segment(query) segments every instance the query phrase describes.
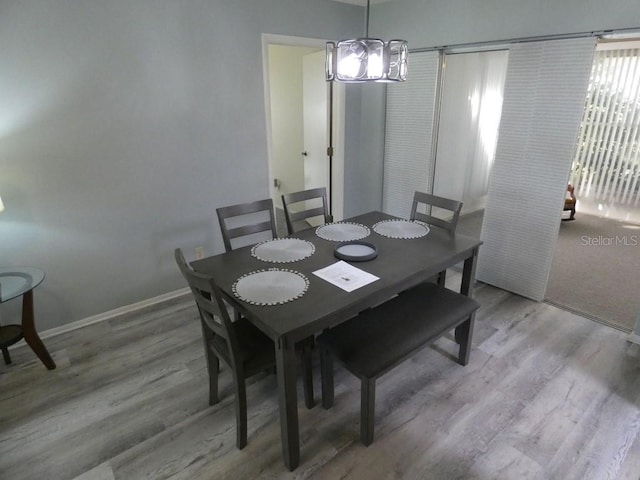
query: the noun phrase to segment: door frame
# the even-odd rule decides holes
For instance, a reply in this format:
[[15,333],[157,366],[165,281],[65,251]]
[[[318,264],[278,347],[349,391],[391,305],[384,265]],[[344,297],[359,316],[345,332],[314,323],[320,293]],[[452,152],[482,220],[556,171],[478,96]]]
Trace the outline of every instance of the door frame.
[[[345,91],[344,84],[333,84],[333,105],[328,108],[328,115],[331,111],[331,132],[327,131],[327,138],[332,138],[333,148],[332,164],[330,169],[332,190],[331,194],[332,212],[335,222],[344,218],[344,167],[345,123]],[[324,48],[327,41],[322,39],[263,33],[262,38],[263,72],[263,79],[267,144],[268,170],[268,191],[270,192],[274,181],[273,166],[274,161],[272,139],[271,106],[269,76],[268,45],[280,45],[296,47],[311,47]]]

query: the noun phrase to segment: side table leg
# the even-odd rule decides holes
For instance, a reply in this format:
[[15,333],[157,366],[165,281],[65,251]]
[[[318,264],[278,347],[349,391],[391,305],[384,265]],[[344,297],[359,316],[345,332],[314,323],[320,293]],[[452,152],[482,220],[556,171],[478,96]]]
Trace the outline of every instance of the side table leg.
[[2,352],[5,363],[7,365],[11,364],[11,360],[8,348],[2,348]]
[[55,363],[41,340],[35,328],[33,300],[33,291],[31,290],[23,294],[22,317],[22,326],[24,338],[26,342],[46,367],[47,369],[52,370],[56,368]]

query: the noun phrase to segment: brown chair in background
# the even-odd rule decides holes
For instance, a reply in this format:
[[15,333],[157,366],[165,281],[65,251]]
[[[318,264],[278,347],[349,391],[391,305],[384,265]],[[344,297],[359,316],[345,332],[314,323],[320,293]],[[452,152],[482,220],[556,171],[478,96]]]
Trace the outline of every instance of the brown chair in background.
[[[270,199],[256,201],[219,208],[216,210],[224,243],[225,249],[228,252],[234,249],[231,241],[252,235],[256,235],[263,233],[266,239],[277,238],[277,233],[273,205],[273,201]],[[257,243],[263,239],[259,239],[250,243]]]
[[[236,321],[232,321],[221,293],[212,277],[194,271],[187,264],[181,250],[175,249],[175,259],[192,292],[199,310],[209,378],[209,405],[218,403],[218,376],[220,359],[231,368],[235,389],[235,403],[237,438],[236,443],[239,450],[247,444],[247,416],[246,379],[261,372],[276,369],[274,342],[245,318],[241,317]],[[299,344],[303,362],[303,378],[306,408],[314,407],[312,371],[311,345],[304,341]]]
[[[306,220],[316,217],[322,217],[323,224],[332,223],[334,218],[329,214],[326,190],[323,186],[318,188],[312,189],[282,195],[282,200],[288,232],[288,235],[311,226]],[[307,207],[308,202],[316,204],[315,206]]]
[[567,184],[567,193],[565,199],[563,211],[570,211],[570,217],[562,220],[574,220],[576,211],[575,209],[577,200],[574,192],[574,188],[571,184]]

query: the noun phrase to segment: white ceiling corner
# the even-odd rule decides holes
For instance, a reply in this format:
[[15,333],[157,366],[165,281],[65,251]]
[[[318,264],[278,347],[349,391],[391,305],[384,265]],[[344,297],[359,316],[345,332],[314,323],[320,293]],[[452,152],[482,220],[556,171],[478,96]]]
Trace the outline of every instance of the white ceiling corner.
[[[357,5],[365,7],[367,3],[367,0],[332,0],[332,1]],[[381,3],[386,3],[391,1],[393,0],[371,0],[371,4],[373,5]]]

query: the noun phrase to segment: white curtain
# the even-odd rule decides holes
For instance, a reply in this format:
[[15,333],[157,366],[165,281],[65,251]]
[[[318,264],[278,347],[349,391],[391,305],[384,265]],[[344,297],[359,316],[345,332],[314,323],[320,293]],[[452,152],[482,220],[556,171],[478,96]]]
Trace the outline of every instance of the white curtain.
[[439,63],[439,52],[434,52],[410,53],[409,75],[406,82],[399,84],[390,84],[387,89],[383,194],[383,212],[405,218],[409,217],[414,191],[430,191],[433,166],[432,150],[433,126]]
[[482,228],[483,241],[478,262],[477,279],[536,300],[543,300],[553,256],[569,174],[584,105],[595,46],[595,38],[585,38],[516,44],[510,50],[505,87],[501,125]]
[[502,108],[504,83],[508,58],[508,50],[496,51],[449,54],[445,56],[442,87],[441,110],[438,127],[437,150],[433,193],[445,197],[463,201],[463,214],[484,208],[492,165],[494,160]]

